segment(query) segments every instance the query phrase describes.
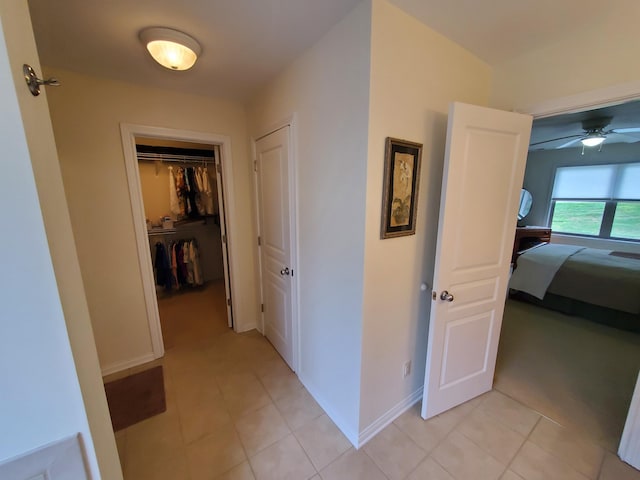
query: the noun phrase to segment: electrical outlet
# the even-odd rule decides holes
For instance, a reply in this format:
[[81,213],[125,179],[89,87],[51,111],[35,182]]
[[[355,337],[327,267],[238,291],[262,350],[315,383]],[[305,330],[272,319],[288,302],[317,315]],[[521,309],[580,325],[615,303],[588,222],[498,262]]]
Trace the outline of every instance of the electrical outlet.
[[411,372],[411,361],[408,361],[403,364],[403,378],[406,378]]

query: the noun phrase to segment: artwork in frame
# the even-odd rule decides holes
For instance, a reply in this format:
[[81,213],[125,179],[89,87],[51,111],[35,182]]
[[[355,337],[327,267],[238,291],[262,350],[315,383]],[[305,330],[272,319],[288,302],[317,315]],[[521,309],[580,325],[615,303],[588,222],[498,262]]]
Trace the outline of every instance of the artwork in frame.
[[381,238],[384,239],[415,234],[416,227],[417,207],[422,149],[422,144],[394,138],[387,137],[386,141],[382,211],[381,222]]

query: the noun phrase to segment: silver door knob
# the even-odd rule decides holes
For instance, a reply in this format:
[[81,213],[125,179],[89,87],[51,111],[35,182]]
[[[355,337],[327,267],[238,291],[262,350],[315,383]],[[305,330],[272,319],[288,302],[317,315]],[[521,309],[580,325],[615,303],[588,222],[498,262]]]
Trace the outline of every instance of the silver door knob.
[[444,290],[440,295],[440,299],[444,301],[452,302],[454,300],[454,296],[451,294],[446,290]]
[[286,276],[284,275],[289,275],[290,271],[291,270],[287,267],[284,267],[280,272],[281,275]]

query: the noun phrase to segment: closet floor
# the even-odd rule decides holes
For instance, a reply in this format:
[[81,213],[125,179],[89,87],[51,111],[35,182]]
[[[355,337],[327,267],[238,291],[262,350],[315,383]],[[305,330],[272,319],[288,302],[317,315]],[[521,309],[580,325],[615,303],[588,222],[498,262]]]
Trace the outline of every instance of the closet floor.
[[211,339],[230,330],[227,323],[224,280],[211,282],[202,287],[175,293],[158,299],[159,313],[165,350],[170,350],[176,347],[190,344],[195,341]]

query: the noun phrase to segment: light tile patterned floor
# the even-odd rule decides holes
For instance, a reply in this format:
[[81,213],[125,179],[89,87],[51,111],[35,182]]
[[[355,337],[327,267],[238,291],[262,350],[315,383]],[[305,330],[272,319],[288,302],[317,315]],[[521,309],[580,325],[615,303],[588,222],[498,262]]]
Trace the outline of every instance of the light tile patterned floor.
[[[238,335],[223,328],[212,328],[199,337],[180,333],[183,340],[174,343],[163,360],[167,397],[167,411],[115,434],[126,480],[308,480],[422,480],[556,480],[640,480],[640,473],[587,439],[569,431],[495,390],[428,421],[421,420],[418,406],[412,407],[360,450],[355,450],[313,399],[267,341],[256,331]],[[215,308],[219,316],[218,323],[224,319],[223,309]],[[210,317],[211,308],[202,309]]]

